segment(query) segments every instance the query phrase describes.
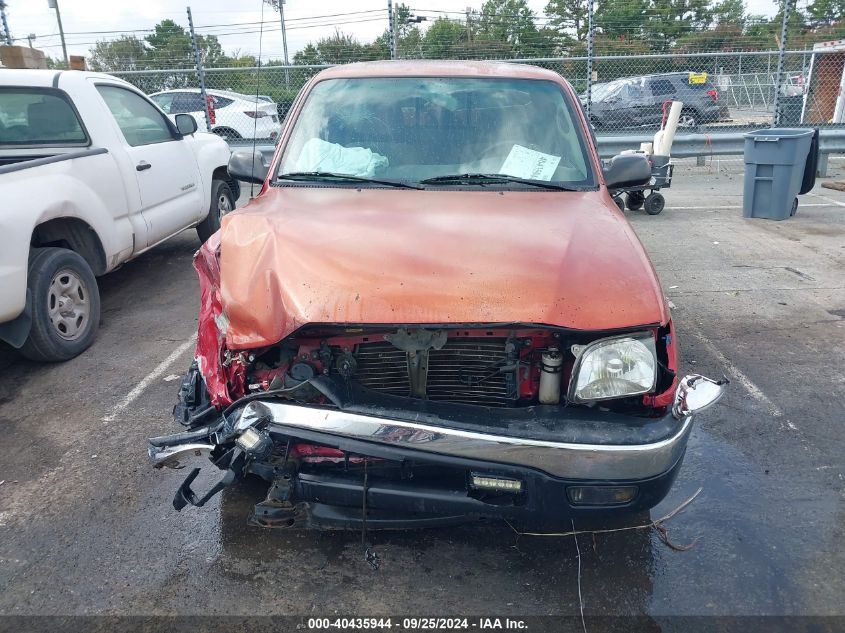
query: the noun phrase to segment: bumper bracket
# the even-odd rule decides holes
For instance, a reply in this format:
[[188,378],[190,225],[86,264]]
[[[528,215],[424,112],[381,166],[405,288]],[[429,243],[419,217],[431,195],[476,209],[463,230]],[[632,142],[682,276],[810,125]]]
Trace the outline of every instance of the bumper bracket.
[[225,454],[214,464],[219,467],[227,469],[223,478],[201,497],[198,497],[190,486],[200,473],[201,468],[194,468],[179,487],[176,492],[173,501],[173,506],[176,511],[180,511],[188,505],[199,507],[203,506],[220,491],[242,479],[245,461],[245,453],[238,448],[233,448]]

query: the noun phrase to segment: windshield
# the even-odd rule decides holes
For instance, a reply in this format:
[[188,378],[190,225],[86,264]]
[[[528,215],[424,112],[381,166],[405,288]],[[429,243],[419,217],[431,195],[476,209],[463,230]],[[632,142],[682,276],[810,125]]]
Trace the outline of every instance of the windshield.
[[[313,86],[285,149],[277,175],[321,172],[413,182],[446,176],[472,174],[496,174],[572,186],[591,187],[595,185],[583,135],[568,100],[557,83],[543,80],[456,78],[362,78],[325,80]],[[476,180],[445,182],[441,186],[467,186]],[[508,188],[520,188],[520,184],[502,179]]]

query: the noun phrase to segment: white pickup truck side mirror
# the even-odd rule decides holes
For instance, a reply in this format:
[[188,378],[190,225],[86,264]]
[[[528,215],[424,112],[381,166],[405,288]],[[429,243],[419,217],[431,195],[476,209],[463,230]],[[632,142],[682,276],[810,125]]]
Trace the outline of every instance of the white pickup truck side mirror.
[[179,132],[184,136],[190,135],[196,132],[198,128],[196,121],[190,114],[177,114],[175,117],[176,126]]

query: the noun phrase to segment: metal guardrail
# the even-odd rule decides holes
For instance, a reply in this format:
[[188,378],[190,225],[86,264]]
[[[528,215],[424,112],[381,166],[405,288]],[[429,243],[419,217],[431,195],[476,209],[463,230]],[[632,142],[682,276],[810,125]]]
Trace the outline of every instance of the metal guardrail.
[[[744,152],[745,136],[748,132],[688,134],[676,136],[672,146],[672,158],[742,155]],[[641,143],[653,142],[653,135],[626,135],[624,136],[601,136],[597,138],[599,153],[602,158],[609,158],[625,150],[638,149]],[[820,134],[820,157],[818,169],[818,175],[824,178],[827,174],[827,163],[829,154],[845,154],[845,130],[837,129],[821,129]]]

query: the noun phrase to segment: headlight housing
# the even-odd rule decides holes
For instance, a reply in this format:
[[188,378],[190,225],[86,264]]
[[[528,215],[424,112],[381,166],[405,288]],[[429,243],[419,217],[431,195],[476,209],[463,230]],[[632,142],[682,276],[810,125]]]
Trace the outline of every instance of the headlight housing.
[[585,346],[573,346],[573,353],[577,356],[570,383],[569,400],[575,402],[590,402],[637,395],[649,392],[655,387],[657,376],[657,366],[654,336],[650,332],[602,339]]

